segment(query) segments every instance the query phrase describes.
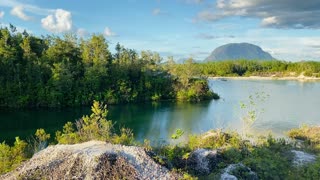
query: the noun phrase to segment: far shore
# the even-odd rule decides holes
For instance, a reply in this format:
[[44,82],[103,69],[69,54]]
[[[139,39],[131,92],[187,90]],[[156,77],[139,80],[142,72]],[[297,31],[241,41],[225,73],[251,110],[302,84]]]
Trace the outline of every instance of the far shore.
[[257,76],[247,76],[229,77],[219,77],[221,76],[215,77],[208,77],[208,79],[218,79],[222,80],[226,79],[237,80],[288,80],[305,81],[320,81],[320,77],[309,77],[301,75],[299,76],[295,76],[281,77],[271,76],[267,77]]

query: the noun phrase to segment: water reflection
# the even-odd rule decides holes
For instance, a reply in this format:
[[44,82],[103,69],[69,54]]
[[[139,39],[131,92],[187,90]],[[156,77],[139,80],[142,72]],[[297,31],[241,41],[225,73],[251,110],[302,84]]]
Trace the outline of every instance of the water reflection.
[[[156,140],[167,139],[178,128],[182,129],[187,132],[200,133],[213,128],[219,128],[240,130],[243,112],[240,108],[240,102],[247,102],[250,95],[263,92],[271,96],[263,103],[259,103],[254,107],[259,111],[264,109],[264,111],[254,125],[255,131],[260,132],[271,130],[279,135],[293,127],[298,127],[301,123],[316,125],[320,125],[320,112],[317,107],[320,107],[320,82],[314,82],[285,81],[233,80],[223,81],[215,80],[210,80],[209,84],[213,90],[221,96],[221,100],[196,103],[175,103],[171,102],[149,103],[121,105],[109,107],[108,119],[115,121],[115,129],[118,130],[122,127],[127,127],[133,129],[136,138],[142,141],[146,138]],[[90,114],[90,107],[84,108],[76,108],[49,110],[44,109],[28,111],[29,110],[0,110],[0,140],[12,141],[16,135],[24,138],[34,133],[37,128],[45,128],[53,135],[56,130],[61,128],[66,121],[73,121],[79,118],[84,114]]]

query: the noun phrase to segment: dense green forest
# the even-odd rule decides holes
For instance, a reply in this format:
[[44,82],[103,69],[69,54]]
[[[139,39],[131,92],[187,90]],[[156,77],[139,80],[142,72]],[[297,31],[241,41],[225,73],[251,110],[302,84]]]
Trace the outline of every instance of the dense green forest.
[[[193,63],[194,68],[199,75],[205,76],[269,76],[273,75],[278,77],[291,76],[299,76],[302,72],[304,76],[315,77],[320,77],[320,62],[310,61],[292,62],[272,60],[270,61],[238,60],[231,61],[221,61],[201,63]],[[185,65],[176,65],[181,67]]]
[[174,99],[190,101],[197,101],[212,98],[218,98],[218,96],[210,91],[206,80],[196,79],[192,79],[193,75],[188,69],[183,69],[178,74],[172,74],[173,70],[171,64],[163,65],[161,57],[156,53],[148,51],[143,51],[139,54],[134,50],[125,48],[117,43],[114,55],[109,50],[107,41],[103,35],[95,34],[85,39],[78,39],[74,34],[67,34],[63,37],[55,36],[47,36],[37,37],[29,34],[25,31],[22,33],[18,32],[14,26],[10,25],[10,28],[0,28],[0,106],[5,107],[55,107],[89,105],[95,100],[103,101],[109,104]]

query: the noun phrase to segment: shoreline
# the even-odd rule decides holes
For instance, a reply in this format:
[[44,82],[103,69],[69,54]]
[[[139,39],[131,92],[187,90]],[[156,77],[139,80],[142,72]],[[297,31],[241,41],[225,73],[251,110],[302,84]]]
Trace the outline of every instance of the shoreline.
[[266,77],[260,76],[249,76],[243,77],[245,76],[231,77],[225,77],[221,76],[213,77],[212,76],[208,77],[208,79],[225,80],[229,79],[232,80],[292,80],[304,82],[307,81],[320,81],[320,77],[309,77],[301,75],[296,77],[291,76],[281,77],[270,76]]

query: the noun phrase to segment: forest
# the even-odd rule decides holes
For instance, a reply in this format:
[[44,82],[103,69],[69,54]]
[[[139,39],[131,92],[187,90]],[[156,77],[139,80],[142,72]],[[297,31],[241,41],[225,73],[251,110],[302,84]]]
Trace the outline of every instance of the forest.
[[194,63],[195,68],[200,75],[205,76],[222,76],[220,77],[227,76],[267,76],[265,77],[272,76],[280,77],[291,76],[298,76],[302,74],[309,77],[320,77],[320,62],[314,61],[307,61],[293,62],[274,60],[267,61],[255,60],[229,60],[225,61],[220,61],[201,63]]
[[[125,48],[118,43],[113,54],[108,49],[108,42],[103,35],[98,34],[94,34],[85,39],[81,38],[77,38],[75,34],[66,34],[62,37],[56,36],[43,36],[39,37],[32,35],[25,31],[21,33],[17,31],[16,27],[11,24],[9,28],[5,27],[0,29],[0,107],[30,108],[37,107],[57,107],[90,105],[93,100],[101,101],[111,104],[165,100],[198,101],[205,99],[218,98],[218,95],[210,91],[206,79],[194,78],[193,70],[189,70],[187,65],[177,73],[173,64],[168,63],[164,63],[159,54],[149,51],[143,51],[139,54],[135,50]],[[171,57],[168,62],[172,62]]]

